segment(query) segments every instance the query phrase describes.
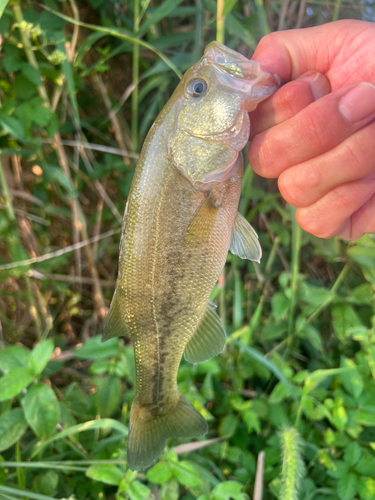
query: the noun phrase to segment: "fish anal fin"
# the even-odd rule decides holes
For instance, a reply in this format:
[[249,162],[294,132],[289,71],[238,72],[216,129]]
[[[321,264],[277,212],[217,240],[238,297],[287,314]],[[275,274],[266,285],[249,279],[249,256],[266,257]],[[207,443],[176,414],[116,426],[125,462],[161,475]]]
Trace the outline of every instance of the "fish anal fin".
[[110,339],[116,337],[120,337],[124,336],[130,338],[126,328],[124,314],[125,314],[125,310],[123,302],[123,297],[115,290],[114,296],[113,296],[109,311],[106,318],[103,330],[102,338],[102,342]]
[[226,342],[226,334],[220,319],[215,310],[216,308],[214,304],[210,301],[209,301],[206,312],[193,336],[189,341],[185,349],[185,359],[191,363],[201,363],[219,354],[224,349]]
[[202,416],[182,394],[178,393],[175,403],[168,404],[152,410],[147,406],[142,405],[135,401],[131,407],[129,434],[127,444],[127,459],[129,468],[134,471],[145,470],[154,464],[164,450],[167,438],[189,438],[198,437],[204,435],[208,430],[206,422]]
[[232,235],[230,247],[230,252],[235,255],[239,256],[240,258],[258,262],[259,263],[262,255],[262,251],[259,242],[257,234],[248,221],[238,212],[232,229]]

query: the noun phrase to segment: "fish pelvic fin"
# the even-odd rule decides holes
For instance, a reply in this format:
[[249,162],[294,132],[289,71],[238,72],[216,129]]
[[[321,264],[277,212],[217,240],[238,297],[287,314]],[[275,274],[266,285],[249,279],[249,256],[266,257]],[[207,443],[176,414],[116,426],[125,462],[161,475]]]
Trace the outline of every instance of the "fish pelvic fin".
[[103,330],[102,337],[102,342],[110,339],[116,337],[120,337],[124,336],[129,338],[126,327],[125,323],[124,312],[124,306],[122,303],[123,301],[120,294],[115,290],[110,307],[109,311],[106,318]]
[[262,253],[257,234],[248,221],[238,212],[232,229],[232,235],[230,247],[230,252],[233,254],[238,256],[243,259],[246,259],[260,263]]
[[207,309],[197,329],[186,346],[184,355],[186,360],[191,363],[201,363],[219,354],[224,349],[226,342],[226,334],[220,318],[217,314],[215,304],[210,300],[207,305]]
[[207,423],[201,415],[182,394],[177,393],[177,402],[159,407],[155,410],[150,409],[149,405],[142,405],[137,402],[133,402],[130,415],[129,434],[127,444],[127,459],[129,468],[134,471],[145,470],[154,464],[163,452],[168,438],[189,438],[203,436],[208,430]]

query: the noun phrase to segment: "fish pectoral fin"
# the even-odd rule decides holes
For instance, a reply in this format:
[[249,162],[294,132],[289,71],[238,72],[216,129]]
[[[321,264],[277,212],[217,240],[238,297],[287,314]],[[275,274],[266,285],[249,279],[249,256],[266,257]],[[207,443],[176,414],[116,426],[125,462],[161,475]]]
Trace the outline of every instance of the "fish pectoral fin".
[[137,402],[133,402],[130,415],[129,434],[127,444],[127,460],[129,468],[134,471],[145,470],[154,464],[164,450],[167,438],[189,438],[198,437],[204,435],[208,430],[206,421],[202,416],[182,394],[178,394],[174,404],[169,404],[157,409],[157,413],[149,408],[148,405],[144,406]]
[[185,349],[185,359],[191,363],[198,363],[203,362],[219,354],[224,349],[226,342],[226,334],[220,319],[215,310],[216,306],[210,300],[208,303],[206,312],[193,336],[189,341]]
[[120,295],[115,291],[105,322],[102,335],[102,342],[110,339],[116,337],[120,337],[124,336],[130,338],[126,328],[124,316],[124,307],[122,303],[122,299]]
[[220,199],[217,200],[214,193],[210,193],[195,214],[187,229],[185,237],[185,243],[190,244],[197,243],[202,244],[207,243],[212,232],[216,219],[218,211],[218,208],[221,202]]
[[246,259],[260,263],[260,259],[262,255],[262,251],[259,242],[257,234],[248,221],[239,213],[238,213],[232,229],[232,234],[230,248],[231,253],[238,256],[243,259]]

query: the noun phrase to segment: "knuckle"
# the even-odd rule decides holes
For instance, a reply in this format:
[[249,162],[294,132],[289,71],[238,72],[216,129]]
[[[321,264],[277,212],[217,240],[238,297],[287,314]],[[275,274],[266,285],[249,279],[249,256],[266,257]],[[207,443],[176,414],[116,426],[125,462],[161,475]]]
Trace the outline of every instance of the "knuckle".
[[317,151],[325,150],[332,141],[332,132],[329,124],[332,122],[324,115],[324,110],[314,109],[313,112],[306,112],[300,124],[300,136],[304,141],[307,147]]
[[304,166],[296,166],[287,170],[280,175],[278,182],[280,192],[285,200],[292,205],[298,207],[305,207],[319,197],[319,188],[322,183],[322,176],[320,171],[312,165],[308,165]]
[[305,86],[310,87],[306,82],[292,82],[283,87],[275,94],[273,103],[275,110],[280,112],[283,116],[283,119],[289,119],[297,114],[309,104],[312,102],[311,92],[305,92]]
[[267,178],[277,177],[274,166],[277,165],[277,159],[272,141],[267,139],[267,133],[263,133],[255,137],[251,143],[248,152],[248,157],[251,168],[259,174]]

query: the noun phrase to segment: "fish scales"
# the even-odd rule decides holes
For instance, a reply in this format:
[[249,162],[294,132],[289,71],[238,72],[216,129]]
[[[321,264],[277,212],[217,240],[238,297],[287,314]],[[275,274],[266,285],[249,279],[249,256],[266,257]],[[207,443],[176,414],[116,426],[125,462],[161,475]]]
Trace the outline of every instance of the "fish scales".
[[207,425],[204,419],[180,393],[177,386],[177,373],[183,352],[189,362],[199,362],[218,354],[225,346],[225,332],[209,298],[225,263],[228,250],[244,258],[259,260],[261,253],[256,234],[247,221],[237,212],[241,188],[243,168],[241,150],[248,139],[250,126],[248,112],[278,88],[279,78],[262,70],[258,64],[215,42],[207,47],[203,58],[189,70],[156,120],[145,141],[135,173],[125,212],[120,247],[119,272],[114,295],[104,329],[103,339],[124,335],[131,339],[134,347],[136,372],[136,390],[131,410],[128,443],[128,465],[133,470],[144,470],[157,460],[169,437],[197,437],[206,433]]

